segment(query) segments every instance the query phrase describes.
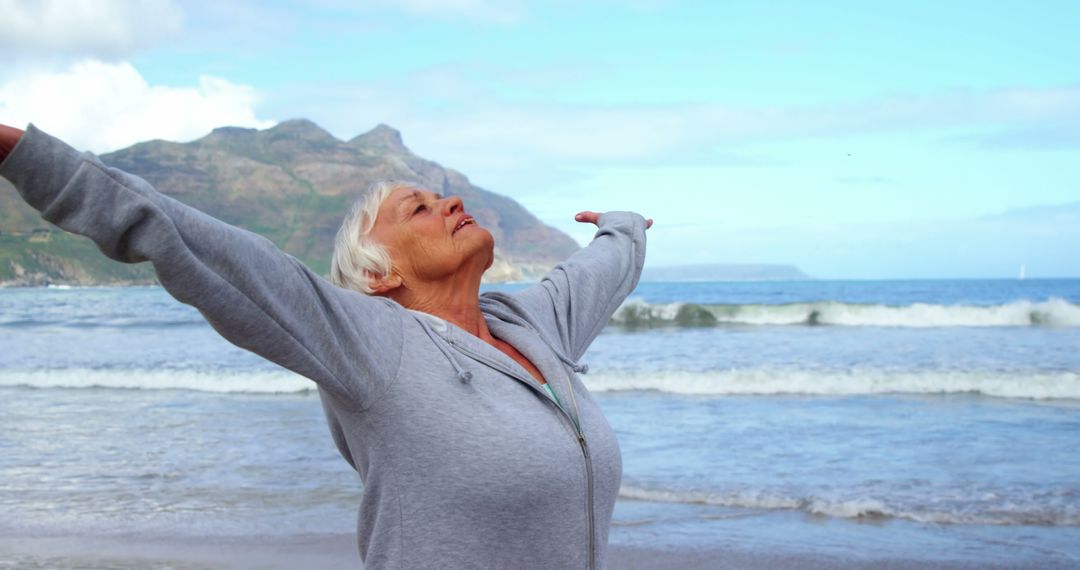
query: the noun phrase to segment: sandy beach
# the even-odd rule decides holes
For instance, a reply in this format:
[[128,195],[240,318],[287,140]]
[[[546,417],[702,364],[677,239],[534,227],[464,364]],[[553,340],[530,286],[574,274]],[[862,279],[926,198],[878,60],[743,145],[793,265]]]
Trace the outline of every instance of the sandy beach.
[[[229,539],[207,538],[198,540],[154,541],[115,538],[75,537],[0,538],[0,568],[37,569],[149,569],[193,570],[200,569],[259,570],[280,570],[300,568],[317,568],[328,570],[363,569],[351,534],[300,536],[271,541],[247,539]],[[895,560],[891,559],[846,558],[808,552],[690,549],[658,549],[612,546],[608,567],[612,570],[702,570],[718,568],[756,570],[775,569],[812,570],[872,568],[886,570],[1039,569],[1076,568],[1066,563],[1057,564],[1047,561],[995,565],[984,562]]]

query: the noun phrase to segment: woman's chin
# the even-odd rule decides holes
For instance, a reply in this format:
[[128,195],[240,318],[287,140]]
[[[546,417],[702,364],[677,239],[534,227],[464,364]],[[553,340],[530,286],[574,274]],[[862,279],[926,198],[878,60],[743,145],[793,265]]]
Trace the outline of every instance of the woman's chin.
[[468,260],[467,264],[477,266],[482,264],[484,272],[493,265],[494,258],[494,239],[489,231],[478,226],[473,227],[467,227],[470,235],[459,235],[458,237],[468,238],[469,241],[465,249],[465,255]]
[[480,254],[484,256],[485,260],[484,267],[484,272],[493,265],[494,259],[494,239],[490,236],[492,235],[485,230],[489,238],[484,247],[480,250]]
[[495,245],[493,236],[488,230],[478,226],[471,229],[479,235],[473,237],[483,244],[483,248],[493,256],[494,245]]

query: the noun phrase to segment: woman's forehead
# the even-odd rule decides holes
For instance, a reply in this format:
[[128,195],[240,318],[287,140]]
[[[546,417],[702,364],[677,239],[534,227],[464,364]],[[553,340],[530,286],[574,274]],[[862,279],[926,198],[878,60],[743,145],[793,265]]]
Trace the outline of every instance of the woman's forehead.
[[404,186],[393,190],[382,202],[379,208],[378,219],[389,221],[397,220],[401,218],[404,212],[408,211],[410,206],[414,204],[432,199],[441,199],[441,195],[422,188]]
[[400,206],[408,202],[418,202],[430,199],[438,200],[443,197],[439,194],[422,188],[410,187],[404,187],[396,190],[387,198],[386,202],[390,207],[395,208]]

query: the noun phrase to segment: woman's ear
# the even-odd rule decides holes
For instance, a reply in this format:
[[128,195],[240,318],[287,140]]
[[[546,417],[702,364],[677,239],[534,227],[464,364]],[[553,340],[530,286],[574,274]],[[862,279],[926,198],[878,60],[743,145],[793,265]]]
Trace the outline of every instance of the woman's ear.
[[402,286],[403,282],[399,274],[392,272],[390,276],[374,275],[368,275],[368,286],[372,289],[372,295],[385,295],[394,290]]

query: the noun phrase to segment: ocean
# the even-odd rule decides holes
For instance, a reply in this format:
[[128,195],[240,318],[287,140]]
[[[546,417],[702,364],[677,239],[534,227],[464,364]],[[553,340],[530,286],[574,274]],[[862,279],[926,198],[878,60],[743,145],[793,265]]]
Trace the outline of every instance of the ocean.
[[[1080,568],[1080,280],[1026,280],[641,283],[585,355],[590,371],[584,378],[619,436],[625,471],[610,543],[629,547],[807,553],[859,561]],[[283,537],[354,533],[361,481],[333,448],[313,385],[220,339],[195,310],[175,301],[159,288],[0,289],[0,537],[70,536],[200,541],[201,537]]]

